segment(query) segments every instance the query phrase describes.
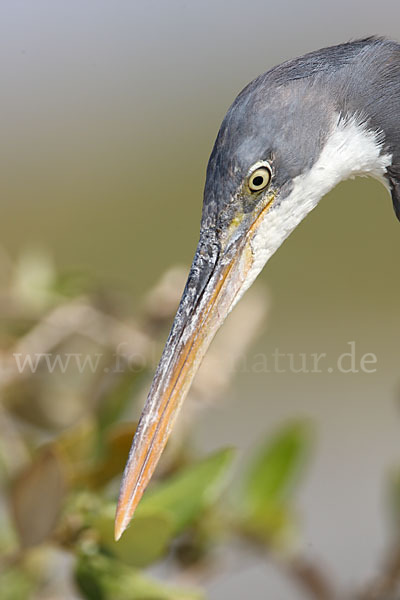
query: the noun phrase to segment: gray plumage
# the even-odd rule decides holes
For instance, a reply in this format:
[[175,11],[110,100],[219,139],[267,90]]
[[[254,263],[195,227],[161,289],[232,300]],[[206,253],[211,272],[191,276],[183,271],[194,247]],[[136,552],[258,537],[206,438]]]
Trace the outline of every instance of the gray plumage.
[[392,165],[388,168],[386,176],[391,188],[394,210],[400,220],[400,44],[377,37],[369,38],[322,49],[279,65],[253,80],[236,98],[223,121],[208,164],[203,209],[202,229],[223,230],[239,206],[244,212],[252,209],[251,203],[242,202],[236,191],[250,166],[262,157],[272,163],[274,171],[274,183],[284,197],[290,190],[291,183],[296,176],[310,169],[317,159],[328,134],[328,127],[334,110],[344,119],[355,116],[370,129],[380,133],[384,150],[393,156]]

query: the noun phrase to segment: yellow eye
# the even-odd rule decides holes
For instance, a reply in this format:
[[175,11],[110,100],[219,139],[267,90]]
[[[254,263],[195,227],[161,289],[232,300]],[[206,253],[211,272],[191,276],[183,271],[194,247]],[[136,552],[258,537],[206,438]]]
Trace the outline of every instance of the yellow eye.
[[248,185],[251,191],[256,192],[260,191],[267,187],[271,179],[271,171],[269,167],[265,166],[261,166],[253,171],[249,177],[248,181]]

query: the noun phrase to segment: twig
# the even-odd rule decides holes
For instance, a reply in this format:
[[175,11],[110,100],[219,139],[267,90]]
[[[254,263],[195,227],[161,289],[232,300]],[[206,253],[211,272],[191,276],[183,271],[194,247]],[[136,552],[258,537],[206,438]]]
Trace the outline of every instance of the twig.
[[124,356],[139,356],[149,358],[151,354],[152,342],[148,337],[137,329],[124,323],[113,317],[106,314],[91,306],[82,299],[79,299],[57,307],[36,324],[26,335],[22,337],[2,360],[2,371],[0,375],[0,388],[4,388],[19,379],[32,374],[29,369],[22,371],[17,369],[17,363],[14,358],[17,355],[25,356],[29,355],[38,356],[47,354],[72,335],[79,335],[89,338],[99,345],[113,348],[116,353],[120,353]]
[[337,597],[334,592],[332,584],[327,578],[325,573],[314,563],[312,563],[303,558],[299,557],[289,561],[285,566],[285,569],[292,579],[297,582],[310,597],[312,600],[333,600]]
[[399,584],[400,586],[400,542],[392,550],[383,566],[382,571],[365,589],[362,593],[357,596],[357,600],[398,600],[400,597]]

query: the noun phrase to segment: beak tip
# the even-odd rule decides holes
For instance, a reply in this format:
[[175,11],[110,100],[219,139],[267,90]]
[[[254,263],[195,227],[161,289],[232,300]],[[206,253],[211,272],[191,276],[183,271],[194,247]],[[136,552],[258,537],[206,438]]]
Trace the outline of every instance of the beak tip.
[[114,534],[114,538],[116,542],[120,539],[124,532],[127,526],[123,523],[119,523],[117,520],[115,523]]
[[126,512],[122,507],[117,507],[115,519],[114,532],[114,538],[116,542],[120,539],[127,527],[130,519],[127,519]]
[[[157,370],[149,395],[136,431],[123,476],[116,514],[114,535],[117,542],[128,526],[150,479],[166,444],[174,422],[194,376],[212,338],[228,313],[236,295],[243,285],[243,266],[240,258],[236,258],[240,248],[233,255],[229,254],[227,258],[217,263],[218,256],[204,268],[204,258],[201,252],[197,254],[194,263],[192,281],[185,291],[181,301],[182,313],[178,310],[167,344]],[[196,292],[193,299],[191,285]],[[186,306],[192,307],[189,311]]]

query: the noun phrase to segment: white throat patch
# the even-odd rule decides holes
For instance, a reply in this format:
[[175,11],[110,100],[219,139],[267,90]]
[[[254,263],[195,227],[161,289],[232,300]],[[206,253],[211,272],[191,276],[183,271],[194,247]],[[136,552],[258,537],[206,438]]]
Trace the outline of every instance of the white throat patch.
[[265,264],[288,236],[311,210],[315,208],[321,198],[342,180],[360,175],[370,175],[384,182],[383,175],[392,161],[392,155],[382,154],[382,136],[377,132],[372,132],[368,130],[354,119],[345,122],[336,115],[332,126],[332,130],[318,159],[309,171],[296,177],[293,181],[293,188],[288,197],[284,199],[280,205],[267,212],[256,233],[251,243],[251,247],[253,255],[253,263],[240,293],[240,297],[253,282]]

